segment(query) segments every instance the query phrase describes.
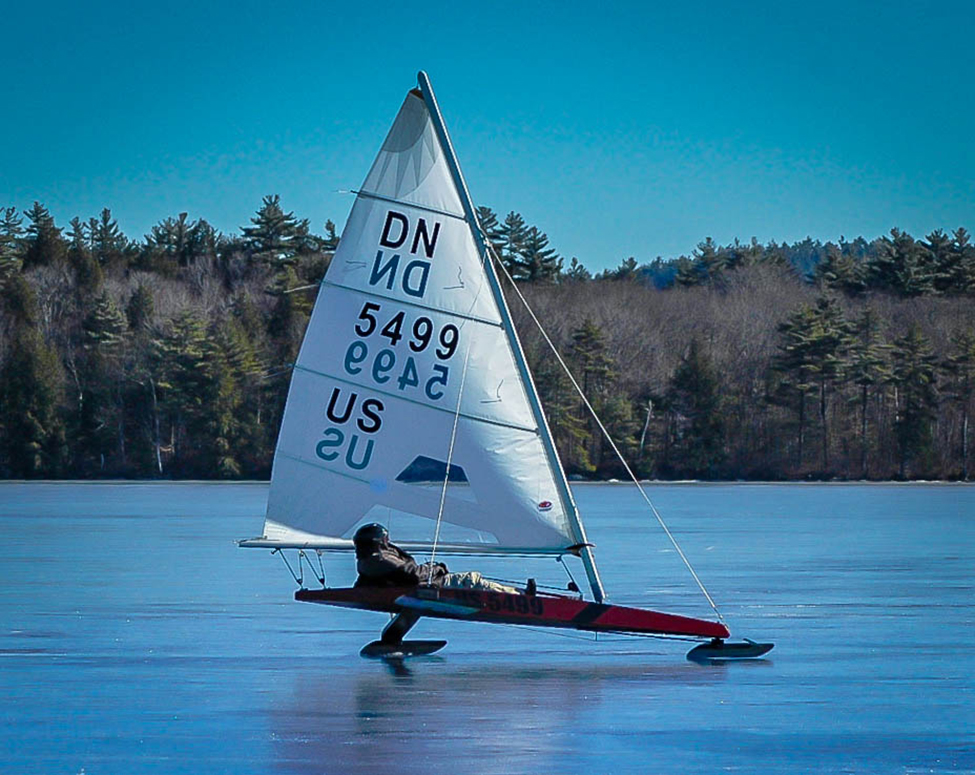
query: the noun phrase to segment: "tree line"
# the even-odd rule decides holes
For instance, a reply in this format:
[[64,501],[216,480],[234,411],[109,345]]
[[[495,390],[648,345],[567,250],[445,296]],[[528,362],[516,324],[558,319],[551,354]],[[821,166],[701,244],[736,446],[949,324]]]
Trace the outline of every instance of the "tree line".
[[[919,240],[898,230],[875,240],[719,245],[707,238],[688,256],[639,264],[633,257],[594,277],[576,257],[567,262],[550,245],[546,234],[514,211],[504,217],[480,207],[481,227],[510,278],[504,285],[561,458],[571,476],[611,478],[623,470],[517,297],[525,295],[630,465],[643,477],[708,479],[909,478],[969,478],[970,430],[975,369],[975,253],[966,230],[936,231]],[[0,208],[0,477],[67,477],[267,478],[292,369],[319,283],[339,240],[331,221],[318,233],[269,195],[238,234],[225,234],[185,213],[159,221],[140,241],[127,238],[107,208],[99,216],[58,226],[45,206]]]

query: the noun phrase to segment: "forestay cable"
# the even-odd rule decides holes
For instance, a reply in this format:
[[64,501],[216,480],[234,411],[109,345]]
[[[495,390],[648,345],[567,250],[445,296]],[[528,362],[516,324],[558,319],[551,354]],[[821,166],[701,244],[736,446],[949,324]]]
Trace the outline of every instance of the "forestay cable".
[[604,436],[642,496],[719,620],[727,624],[711,596],[634,473],[571,372],[568,366],[518,287],[513,278],[487,238],[482,232],[485,243],[495,262],[509,282],[534,323],[566,374]]

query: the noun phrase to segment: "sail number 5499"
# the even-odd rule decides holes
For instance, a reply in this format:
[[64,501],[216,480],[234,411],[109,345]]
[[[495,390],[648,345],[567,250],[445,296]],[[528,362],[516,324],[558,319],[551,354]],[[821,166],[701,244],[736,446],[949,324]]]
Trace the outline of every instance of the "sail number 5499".
[[[431,319],[425,316],[416,317],[411,326],[406,320],[406,313],[398,310],[379,330],[379,335],[387,338],[394,348],[404,337],[404,326],[410,351],[417,353],[424,351],[434,340],[435,325]],[[454,324],[445,324],[436,335],[436,357],[441,360],[449,360],[456,351],[459,340],[459,330]],[[355,332],[359,337],[366,338],[373,334],[379,327],[379,320],[376,315],[382,308],[380,304],[368,301],[363,307],[355,325]]]

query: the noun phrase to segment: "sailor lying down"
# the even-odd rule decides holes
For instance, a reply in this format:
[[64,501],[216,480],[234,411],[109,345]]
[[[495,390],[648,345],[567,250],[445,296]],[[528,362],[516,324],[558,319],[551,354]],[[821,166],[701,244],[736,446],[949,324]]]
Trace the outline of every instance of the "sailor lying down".
[[417,564],[411,555],[390,542],[388,532],[382,524],[373,523],[359,527],[353,538],[357,562],[358,577],[355,586],[383,587],[429,585],[440,587],[472,589],[518,594],[521,590],[486,579],[479,572],[473,571],[452,574],[444,563],[429,563]]

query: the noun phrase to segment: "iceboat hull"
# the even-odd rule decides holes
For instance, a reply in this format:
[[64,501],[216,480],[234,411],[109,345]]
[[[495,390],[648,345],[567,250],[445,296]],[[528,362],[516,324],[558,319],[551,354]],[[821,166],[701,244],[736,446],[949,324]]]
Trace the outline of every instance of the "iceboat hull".
[[396,614],[406,612],[434,618],[571,629],[586,631],[716,638],[727,638],[731,634],[722,623],[644,609],[590,602],[574,597],[540,592],[534,595],[475,590],[404,587],[379,588],[357,587],[350,588],[301,589],[295,592],[295,600]]

